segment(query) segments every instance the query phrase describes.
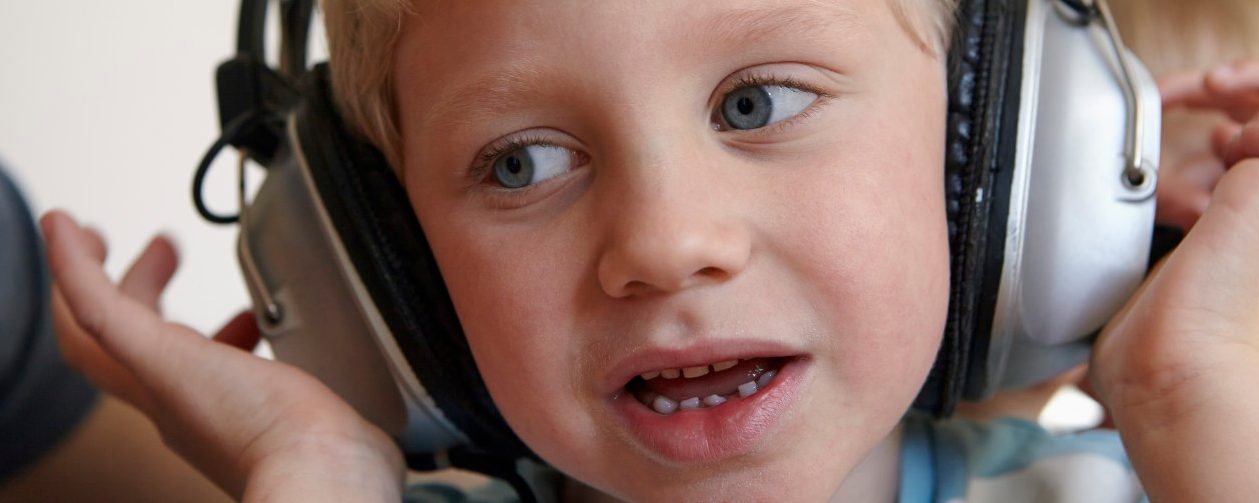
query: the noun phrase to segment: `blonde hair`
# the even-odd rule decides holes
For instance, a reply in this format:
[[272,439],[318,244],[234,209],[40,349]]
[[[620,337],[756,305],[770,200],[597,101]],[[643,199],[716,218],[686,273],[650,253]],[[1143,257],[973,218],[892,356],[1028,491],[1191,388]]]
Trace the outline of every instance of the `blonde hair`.
[[329,64],[335,104],[352,132],[361,136],[380,149],[395,170],[400,172],[400,146],[393,85],[393,59],[395,45],[406,17],[411,14],[411,6],[408,0],[321,0],[320,6],[324,16],[329,48]]
[[1156,76],[1175,72],[1201,71],[1238,58],[1259,56],[1259,0],[1108,0],[1125,42],[1150,70]]
[[[321,0],[329,46],[329,62],[335,102],[351,131],[361,136],[381,150],[397,172],[401,170],[401,149],[393,85],[393,65],[394,49],[406,18],[413,14],[411,0]],[[942,58],[953,22],[954,6],[958,0],[890,0],[892,9],[899,22],[923,49]]]

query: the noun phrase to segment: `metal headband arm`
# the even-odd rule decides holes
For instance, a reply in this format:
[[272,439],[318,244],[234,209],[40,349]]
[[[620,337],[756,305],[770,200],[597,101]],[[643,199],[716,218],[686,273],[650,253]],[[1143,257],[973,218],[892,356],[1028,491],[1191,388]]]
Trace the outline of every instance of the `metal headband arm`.
[[1155,182],[1156,175],[1153,170],[1145,165],[1142,159],[1141,150],[1145,140],[1145,112],[1141,101],[1132,63],[1106,0],[1059,0],[1065,5],[1082,17],[1084,22],[1099,20],[1106,31],[1110,47],[1118,64],[1120,85],[1124,94],[1127,110],[1125,145],[1125,164],[1122,173],[1122,181],[1125,187],[1142,198],[1151,196],[1154,192],[1149,190]]

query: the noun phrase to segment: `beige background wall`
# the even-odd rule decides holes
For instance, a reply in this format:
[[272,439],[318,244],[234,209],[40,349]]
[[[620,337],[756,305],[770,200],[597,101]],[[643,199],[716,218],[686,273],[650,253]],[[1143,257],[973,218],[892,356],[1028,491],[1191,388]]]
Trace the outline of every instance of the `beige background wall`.
[[[170,233],[180,246],[184,263],[162,303],[170,317],[210,332],[248,302],[233,255],[235,228],[209,225],[196,215],[190,200],[191,176],[202,154],[218,133],[213,84],[214,67],[234,51],[238,3],[230,0],[153,0],[30,2],[0,0],[0,160],[19,183],[38,212],[63,207],[105,232],[111,248],[106,270],[118,276],[155,231]],[[234,212],[234,152],[227,151],[216,166],[207,187],[213,209]],[[320,37],[316,54],[326,54]]]

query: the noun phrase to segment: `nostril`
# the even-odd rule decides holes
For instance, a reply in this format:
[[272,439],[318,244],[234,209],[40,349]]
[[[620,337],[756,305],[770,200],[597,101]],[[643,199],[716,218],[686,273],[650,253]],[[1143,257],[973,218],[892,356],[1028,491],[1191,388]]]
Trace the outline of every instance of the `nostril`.
[[646,282],[635,280],[627,283],[624,286],[620,291],[622,295],[627,297],[647,295],[656,289]]
[[715,280],[726,280],[731,274],[725,270],[718,267],[713,267],[706,267],[696,272],[694,275]]

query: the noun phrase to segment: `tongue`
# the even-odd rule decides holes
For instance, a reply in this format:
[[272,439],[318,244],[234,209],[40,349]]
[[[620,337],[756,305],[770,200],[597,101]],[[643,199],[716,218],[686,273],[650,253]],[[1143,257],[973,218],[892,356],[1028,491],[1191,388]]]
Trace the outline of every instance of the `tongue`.
[[694,397],[702,398],[712,395],[729,395],[737,392],[738,386],[750,381],[754,381],[767,371],[779,368],[782,363],[778,358],[757,358],[739,362],[736,366],[721,372],[711,372],[701,377],[668,379],[658,377],[645,383],[646,389],[676,401],[680,401]]

